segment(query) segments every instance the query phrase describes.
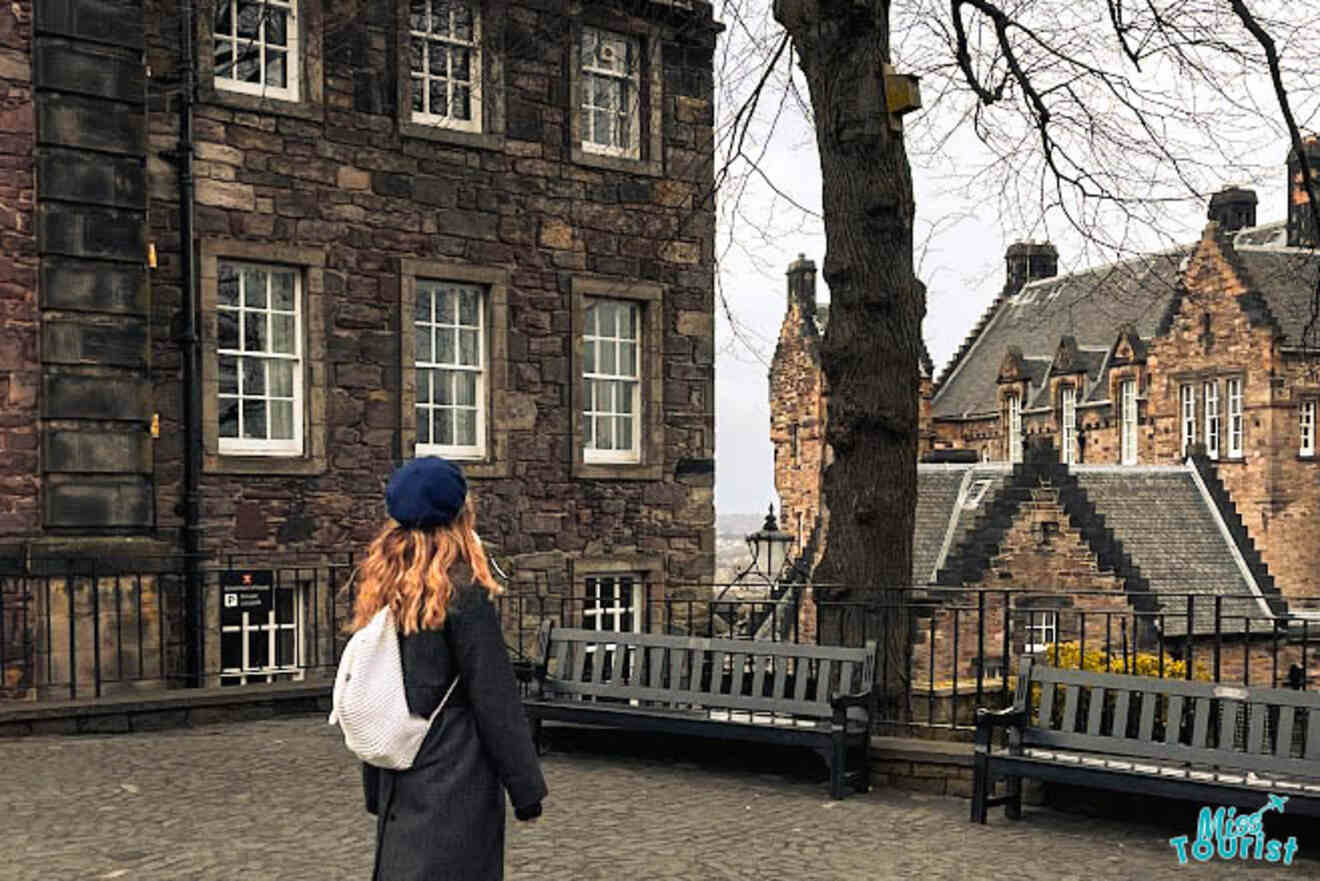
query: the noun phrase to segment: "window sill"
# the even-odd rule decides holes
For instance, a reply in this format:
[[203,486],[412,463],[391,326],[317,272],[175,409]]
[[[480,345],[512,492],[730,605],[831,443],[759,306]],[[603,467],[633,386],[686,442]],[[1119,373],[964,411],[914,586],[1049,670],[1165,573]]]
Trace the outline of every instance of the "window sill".
[[1299,453],[1296,457],[1298,461],[1303,462],[1312,463],[1320,460],[1320,458],[1315,454],[1305,454]]
[[658,159],[634,159],[594,153],[584,150],[579,145],[571,148],[571,159],[575,164],[608,170],[654,177],[663,177],[663,162]]
[[222,88],[212,84],[199,86],[199,96],[201,103],[215,105],[232,109],[293,117],[322,123],[324,119],[324,106],[309,102],[306,98],[296,101],[260,96]]
[[326,458],[319,456],[308,457],[304,456],[294,457],[216,454],[206,453],[203,457],[203,472],[208,474],[239,475],[317,476],[327,472]]
[[655,464],[619,463],[596,463],[576,462],[574,468],[574,477],[579,479],[600,480],[636,480],[657,481],[663,479],[663,469],[661,465]]
[[474,132],[448,128],[443,126],[416,122],[401,118],[398,122],[398,131],[401,136],[465,147],[470,147],[500,151],[505,147],[505,134],[501,131]]

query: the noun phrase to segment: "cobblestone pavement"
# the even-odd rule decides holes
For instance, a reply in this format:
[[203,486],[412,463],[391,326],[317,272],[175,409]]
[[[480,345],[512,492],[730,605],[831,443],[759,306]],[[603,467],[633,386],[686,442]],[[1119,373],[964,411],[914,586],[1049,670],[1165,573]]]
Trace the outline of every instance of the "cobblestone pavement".
[[[1290,867],[1211,862],[1179,868],[1167,838],[1179,829],[1093,819],[1032,808],[1020,823],[1010,823],[997,810],[985,828],[968,825],[966,800],[882,791],[829,802],[814,756],[790,752],[753,753],[736,746],[722,757],[653,748],[613,735],[558,743],[543,763],[552,793],[540,822],[509,825],[508,878],[553,881],[612,879],[979,879],[1122,881],[1173,878],[1307,879],[1320,877],[1320,861],[1304,858]],[[128,735],[0,740],[0,878],[9,881],[204,879],[208,881],[330,881],[369,878],[373,828],[362,808],[359,771],[334,730],[317,718],[304,717]]]

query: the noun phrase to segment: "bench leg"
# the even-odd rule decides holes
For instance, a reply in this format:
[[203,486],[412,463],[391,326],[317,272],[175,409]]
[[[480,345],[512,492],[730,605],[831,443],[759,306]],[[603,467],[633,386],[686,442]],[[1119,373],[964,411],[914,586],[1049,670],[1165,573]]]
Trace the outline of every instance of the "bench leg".
[[1005,814],[1008,819],[1017,820],[1022,817],[1022,779],[1018,777],[1011,777],[1006,779],[1007,797],[1005,804]]
[[970,811],[970,822],[982,824],[987,823],[987,808],[985,803],[988,796],[989,778],[988,757],[978,752],[974,759],[973,787]]
[[546,745],[542,725],[542,721],[539,716],[533,715],[530,721],[531,725],[531,733],[537,756],[543,756],[546,752]]
[[867,793],[871,788],[870,765],[870,750],[869,737],[863,736],[860,748],[861,753],[860,760],[859,776],[855,786],[856,792]]
[[845,732],[841,730],[835,730],[832,736],[832,753],[830,765],[830,781],[831,797],[836,800],[843,799],[845,795],[844,788],[844,778],[846,770],[847,754],[847,748]]

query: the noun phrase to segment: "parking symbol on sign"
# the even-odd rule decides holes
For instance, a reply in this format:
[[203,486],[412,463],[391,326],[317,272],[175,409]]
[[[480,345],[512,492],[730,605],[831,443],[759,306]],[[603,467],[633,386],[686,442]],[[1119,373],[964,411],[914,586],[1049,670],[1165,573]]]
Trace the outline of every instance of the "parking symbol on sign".
[[238,607],[239,598],[237,593],[227,593],[224,597],[224,603],[226,608],[234,608]]

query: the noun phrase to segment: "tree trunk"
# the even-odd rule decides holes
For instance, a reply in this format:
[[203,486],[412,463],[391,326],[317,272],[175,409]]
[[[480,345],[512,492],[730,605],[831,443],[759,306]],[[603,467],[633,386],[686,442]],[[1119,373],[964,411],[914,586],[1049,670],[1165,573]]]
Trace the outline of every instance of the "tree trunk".
[[827,248],[822,276],[830,288],[830,317],[822,346],[822,364],[828,388],[826,439],[833,456],[823,478],[822,509],[829,525],[823,554],[812,580],[840,587],[818,591],[820,636],[859,646],[865,638],[880,641],[877,677],[882,679],[886,716],[893,719],[904,704],[909,639],[907,613],[900,589],[910,585],[915,504],[920,332],[925,309],[924,290],[914,279],[912,250],[914,206],[911,177],[901,133],[891,129],[885,103],[883,66],[889,59],[889,0],[776,0],[775,16],[790,34],[809,87],[823,179],[823,209]]

